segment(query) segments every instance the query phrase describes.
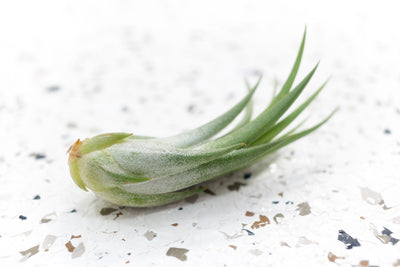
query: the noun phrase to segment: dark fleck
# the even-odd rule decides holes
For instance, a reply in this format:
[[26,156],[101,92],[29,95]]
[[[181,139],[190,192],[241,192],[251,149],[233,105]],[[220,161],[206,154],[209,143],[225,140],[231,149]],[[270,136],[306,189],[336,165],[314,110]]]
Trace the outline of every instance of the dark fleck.
[[393,232],[385,227],[384,226],[384,230],[380,232],[384,235],[386,235],[390,238],[390,242],[393,244],[391,245],[394,245],[400,240],[391,236],[391,235]]
[[293,205],[295,203],[292,201],[286,201],[285,204],[288,205],[289,204]]
[[67,127],[72,129],[77,128],[77,124],[73,122],[68,122],[66,125]]
[[117,211],[117,209],[113,208],[102,208],[100,212],[101,215],[105,216],[110,214],[115,211]]
[[243,178],[246,180],[250,178],[251,178],[252,174],[253,173],[245,173]]
[[76,213],[78,211],[75,209],[73,209],[69,212],[72,213]]
[[28,219],[27,218],[26,216],[22,215],[21,216],[20,214],[19,219],[24,220]]
[[187,256],[185,254],[190,250],[183,248],[170,247],[167,252],[166,254],[167,256],[171,256],[176,258],[182,261],[186,261],[187,260]]
[[157,238],[157,233],[156,233],[152,231],[148,230],[144,235],[148,241],[152,241],[156,236]]
[[46,218],[42,218],[40,222],[40,224],[42,224],[50,222],[52,219]]
[[245,229],[241,229],[247,232],[249,236],[255,235],[252,231]]
[[127,253],[128,256],[132,255],[130,254],[132,253]]
[[179,207],[178,210],[183,210],[183,207]]
[[216,194],[216,193],[207,188],[207,189],[204,190],[204,194],[205,193],[215,196]]
[[349,235],[343,230],[339,230],[338,240],[342,242],[346,245],[346,249],[352,249],[350,248],[361,246],[361,245],[357,239],[355,237],[355,239]]
[[40,195],[37,195],[32,199],[36,200],[40,200],[41,199]]
[[187,111],[190,113],[192,113],[195,107],[192,103],[191,106],[190,104],[187,108]]
[[308,203],[309,202],[303,202],[297,205],[298,207],[299,208],[295,209],[299,211],[299,215],[301,216],[305,216],[311,213],[311,208]]
[[20,251],[20,254],[26,257],[27,258],[28,258],[38,253],[39,251],[39,246],[41,245],[36,245],[38,246],[35,246],[24,251]]
[[231,191],[239,191],[239,190],[241,186],[245,186],[246,184],[238,182],[236,182],[233,184],[228,186],[228,189]]
[[384,134],[391,134],[391,130],[389,129],[385,129],[384,132]]
[[277,224],[281,222],[281,221],[284,217],[285,216],[281,213],[276,214],[273,218],[273,219]]
[[272,201],[272,204],[278,204],[280,202],[278,201]]
[[38,160],[46,158],[46,155],[45,154],[37,153],[32,153],[30,156],[34,157],[37,161]]
[[47,87],[47,91],[50,92],[56,92],[60,90],[60,86],[54,85]]
[[113,220],[115,220],[120,216],[124,214],[122,212],[118,212],[114,218]]
[[122,105],[121,111],[124,112],[128,112],[129,110],[129,108],[128,107],[124,105],[123,107]]
[[385,227],[384,226],[384,230],[381,231],[381,233],[386,235],[390,236],[393,232]]

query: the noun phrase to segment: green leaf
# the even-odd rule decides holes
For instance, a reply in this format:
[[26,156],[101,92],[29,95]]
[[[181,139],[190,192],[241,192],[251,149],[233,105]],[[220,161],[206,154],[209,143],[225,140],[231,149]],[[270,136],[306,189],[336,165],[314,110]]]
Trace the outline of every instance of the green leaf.
[[134,193],[155,194],[171,192],[189,187],[214,178],[221,175],[226,174],[250,165],[257,159],[273,149],[279,142],[275,142],[254,147],[240,149],[232,152],[222,157],[201,165],[197,167],[184,172],[171,175],[150,180],[139,184],[125,185],[120,186],[121,189]]
[[127,192],[118,188],[113,188],[103,192],[95,192],[98,196],[108,201],[119,205],[135,207],[151,207],[163,205],[182,200],[186,198],[204,191],[204,188],[197,189],[193,189],[182,191],[163,194],[136,194]]
[[274,151],[295,141],[313,132],[319,128],[323,125],[328,121],[329,121],[334,114],[338,111],[338,108],[336,108],[331,114],[322,121],[316,125],[312,127],[302,131],[301,132],[286,136],[280,138],[275,142],[281,142],[281,145],[277,147]]
[[139,177],[150,177],[153,179],[162,176],[184,171],[190,169],[224,155],[246,145],[242,143],[236,144],[222,148],[204,150],[188,148],[178,148],[159,142],[156,140],[130,140],[131,141],[109,147],[105,150],[118,165],[122,169],[126,172],[131,173]]
[[180,173],[147,181],[142,183],[122,186],[120,188],[132,193],[157,194],[176,191],[210,180],[214,178],[249,166],[271,153],[313,132],[327,122],[337,110],[336,108],[326,119],[314,126],[301,132],[285,137],[279,139],[273,142],[245,148],[231,152],[231,153],[222,157],[201,165],[196,168]]
[[318,67],[318,63],[311,72],[287,95],[265,110],[252,121],[245,126],[239,129],[231,134],[218,139],[199,146],[200,149],[213,149],[231,145],[237,143],[245,143],[249,145],[256,140],[272,127],[277,120],[282,116],[297,98],[301,93],[308,83]]
[[325,82],[318,90],[301,105],[289,115],[284,119],[275,125],[262,136],[253,143],[252,144],[252,145],[256,145],[268,142],[274,138],[276,136],[282,131],[287,128],[288,125],[299,116],[304,109],[312,102],[325,86],[327,82]]
[[110,133],[106,134],[102,134],[83,141],[82,145],[80,149],[82,155],[95,151],[104,149],[115,144],[119,143],[126,138],[132,135],[133,134],[127,133]]
[[[244,126],[250,122],[253,112],[253,102],[251,99],[246,106],[243,116],[239,123],[229,132],[225,135],[228,135],[240,128]],[[249,91],[252,89],[249,84],[247,80],[246,81],[246,85]]]
[[84,183],[81,178],[80,174],[79,173],[78,162],[79,161],[75,160],[69,163],[69,165],[70,173],[73,180],[78,187],[85,191],[88,191]]
[[147,181],[151,179],[152,178],[144,177],[140,177],[132,174],[126,173],[119,173],[109,170],[104,166],[99,166],[106,174],[112,177],[112,180],[117,181],[120,183],[124,184],[133,183],[137,183]]
[[215,119],[195,129],[179,134],[175,136],[164,138],[159,138],[160,141],[179,147],[188,147],[202,142],[210,138],[215,135],[223,129],[230,123],[234,120],[237,115],[241,112],[250,100],[252,96],[257,88],[261,80],[261,76],[259,80],[254,87],[242,100],[229,110]]
[[304,49],[305,42],[306,38],[306,29],[307,31],[306,27],[303,34],[303,37],[294,65],[286,81],[282,87],[278,95],[272,100],[271,104],[275,103],[281,99],[286,95],[288,94],[293,84],[300,66],[301,61]]

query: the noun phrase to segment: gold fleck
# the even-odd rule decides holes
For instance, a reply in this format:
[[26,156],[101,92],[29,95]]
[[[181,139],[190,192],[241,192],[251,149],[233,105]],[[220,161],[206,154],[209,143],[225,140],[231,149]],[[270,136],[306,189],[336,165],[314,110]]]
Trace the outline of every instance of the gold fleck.
[[266,226],[268,224],[270,224],[270,221],[267,216],[263,215],[259,215],[260,220],[259,221],[255,221],[251,227],[253,229],[258,229],[258,228]]
[[248,211],[246,211],[245,216],[251,217],[254,216],[254,212]]
[[337,258],[338,259],[344,259],[344,257],[339,257],[334,254],[331,252],[328,253],[328,258],[330,262],[335,262]]
[[65,244],[65,245],[68,250],[68,251],[72,253],[75,249],[76,248],[72,245],[71,241],[70,241]]

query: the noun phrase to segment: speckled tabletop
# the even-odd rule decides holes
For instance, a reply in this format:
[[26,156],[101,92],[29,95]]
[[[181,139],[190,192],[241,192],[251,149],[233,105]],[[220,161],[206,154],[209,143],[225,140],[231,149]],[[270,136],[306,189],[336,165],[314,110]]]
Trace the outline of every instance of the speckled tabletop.
[[[376,266],[400,266],[400,174],[400,22],[398,1],[373,2],[358,1],[120,1],[8,1],[0,4],[0,217],[0,265],[55,266]],[[223,112],[246,93],[244,78],[255,79],[262,73],[263,80],[255,98],[255,109],[258,113],[267,104],[273,89],[284,81],[292,65],[306,24],[308,29],[305,53],[299,76],[304,76],[319,59],[320,67],[304,95],[309,95],[330,76],[329,85],[305,113],[310,125],[322,119],[339,105],[340,110],[329,123],[311,135],[269,156],[254,166],[207,183],[208,191],[190,199],[157,208],[139,209],[119,207],[103,201],[75,186],[69,175],[66,151],[75,140],[107,132],[121,131],[158,136],[167,136],[197,126]]]

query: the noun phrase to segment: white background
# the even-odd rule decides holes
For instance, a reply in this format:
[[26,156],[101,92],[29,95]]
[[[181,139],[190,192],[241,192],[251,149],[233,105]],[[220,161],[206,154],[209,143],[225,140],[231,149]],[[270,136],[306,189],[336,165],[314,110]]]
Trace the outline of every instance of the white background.
[[[400,266],[400,244],[383,243],[376,236],[386,227],[393,232],[392,237],[400,239],[400,186],[399,182],[400,138],[400,6],[397,1],[120,1],[1,1],[0,9],[0,265],[57,266],[152,266],[245,266],[358,266]],[[106,132],[122,131],[148,135],[165,136],[198,126],[226,110],[245,94],[244,77],[254,81],[262,72],[264,79],[255,97],[255,108],[258,113],[267,103],[274,87],[283,83],[294,61],[305,25],[308,30],[304,57],[299,75],[300,79],[321,59],[320,67],[303,95],[309,95],[330,76],[330,83],[305,113],[310,117],[308,125],[318,122],[339,105],[340,110],[328,124],[311,135],[270,156],[258,165],[206,184],[217,196],[202,193],[195,203],[182,202],[151,209],[121,209],[102,217],[100,210],[106,207],[119,208],[103,201],[75,186],[69,176],[66,151],[75,140]],[[338,239],[338,230],[344,230],[362,245],[348,250]],[[185,261],[166,255],[170,247],[187,248]],[[272,223],[258,229],[250,229],[261,214],[267,216]],[[311,214],[301,216],[297,206],[306,201],[311,208]],[[19,253],[39,244],[39,252],[29,258]],[[65,246],[73,234],[82,236],[71,240],[71,245],[80,248],[71,254]],[[227,190],[235,182],[246,183],[237,191]],[[334,263],[327,258],[330,252],[341,258]],[[277,224],[272,218],[279,213],[284,216]],[[253,172],[251,179],[243,180],[243,174]],[[50,236],[54,236],[52,245],[43,241]],[[34,159],[37,153],[45,155],[43,159]],[[255,212],[253,217],[245,216],[246,211]],[[52,221],[39,223],[44,217]],[[149,239],[149,231],[157,235]],[[252,230],[252,236],[242,229]],[[32,199],[40,194],[40,200]]]

